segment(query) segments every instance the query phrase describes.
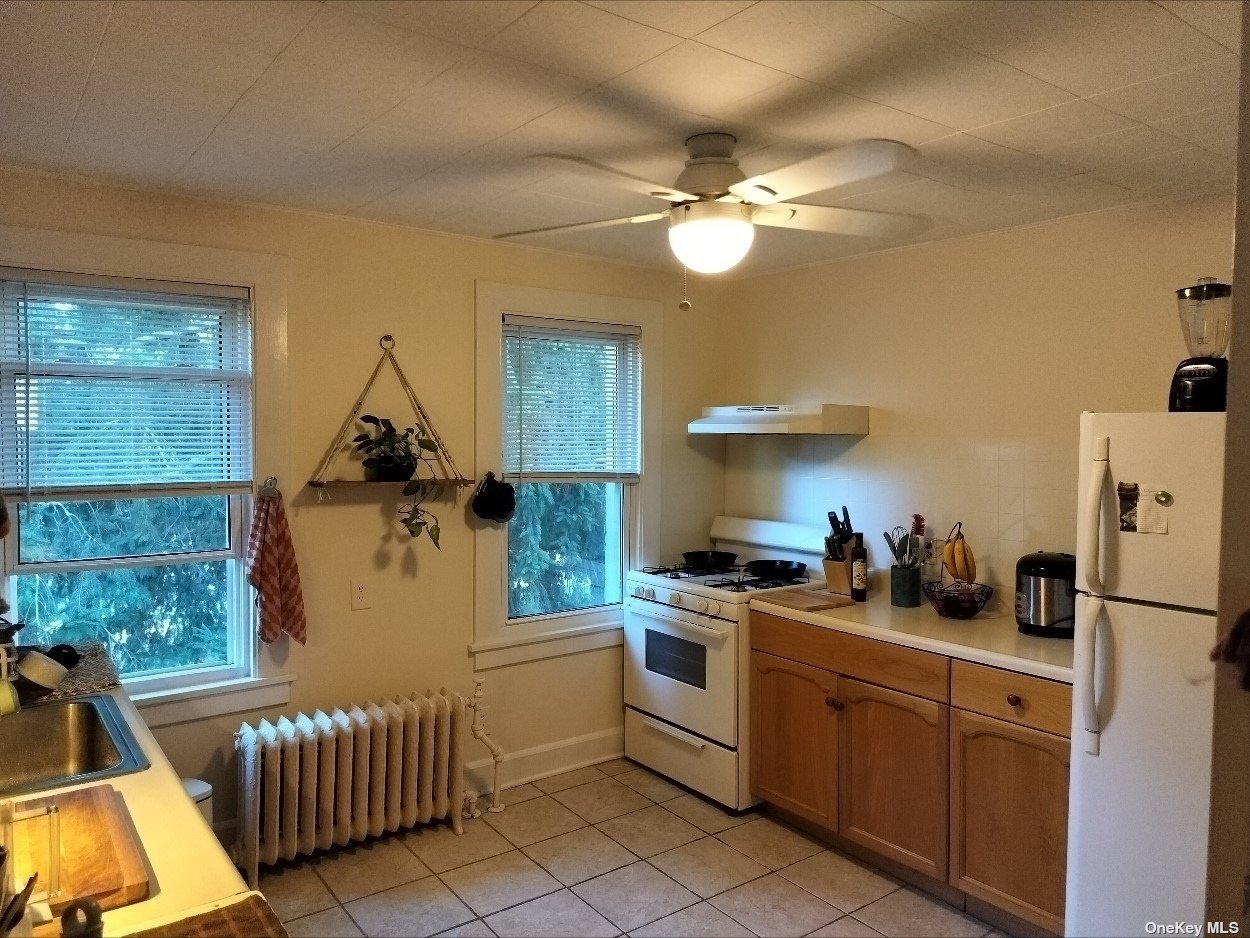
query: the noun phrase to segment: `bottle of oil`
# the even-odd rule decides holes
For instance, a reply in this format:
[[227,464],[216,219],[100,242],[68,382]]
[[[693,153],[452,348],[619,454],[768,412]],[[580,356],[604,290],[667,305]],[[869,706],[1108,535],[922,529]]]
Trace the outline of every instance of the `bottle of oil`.
[[863,543],[863,534],[856,532],[854,536],[855,542],[851,552],[852,569],[851,598],[857,602],[866,602],[868,581],[867,560],[867,551]]

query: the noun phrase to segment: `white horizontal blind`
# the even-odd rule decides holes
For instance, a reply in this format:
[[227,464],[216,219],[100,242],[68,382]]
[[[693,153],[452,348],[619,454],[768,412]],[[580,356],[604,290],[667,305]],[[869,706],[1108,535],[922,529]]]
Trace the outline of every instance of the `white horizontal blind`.
[[540,320],[518,316],[505,316],[503,338],[503,471],[533,480],[587,481],[609,479],[629,482],[638,481],[641,467],[641,331],[636,327]]
[[34,496],[83,496],[95,493],[192,490],[249,491],[251,480],[252,450],[251,310],[247,290],[209,286],[198,296],[187,284],[162,285],[67,276],[64,283],[45,273],[4,271],[0,281],[0,489],[7,494]]

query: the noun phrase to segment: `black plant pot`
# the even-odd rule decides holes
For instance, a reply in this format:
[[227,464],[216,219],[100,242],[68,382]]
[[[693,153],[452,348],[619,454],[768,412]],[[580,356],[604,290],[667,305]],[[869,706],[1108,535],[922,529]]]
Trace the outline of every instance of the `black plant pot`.
[[379,460],[374,466],[366,468],[366,479],[370,481],[393,482],[406,481],[412,478],[416,471],[416,464],[414,460],[399,462],[387,460]]

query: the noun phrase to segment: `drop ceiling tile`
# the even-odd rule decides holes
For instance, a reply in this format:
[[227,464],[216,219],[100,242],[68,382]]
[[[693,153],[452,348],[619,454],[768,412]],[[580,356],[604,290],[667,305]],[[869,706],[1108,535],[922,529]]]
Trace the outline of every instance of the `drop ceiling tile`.
[[[484,208],[501,212],[501,216],[526,219],[522,226],[530,228],[579,223],[616,217],[611,211],[605,211],[605,206],[522,189],[510,191],[484,204]],[[501,225],[496,232],[511,230]]]
[[828,149],[866,138],[892,139],[913,145],[954,133],[953,129],[893,108],[861,99],[802,79],[789,78],[776,85],[730,106],[726,112],[734,114],[737,123],[822,149]]
[[982,140],[967,134],[958,134],[919,146],[921,161],[910,170],[915,174],[956,186],[971,188],[986,185],[1008,187],[1015,183],[1072,175],[1073,171],[1065,165],[1031,154],[1025,153]]
[[1005,209],[1020,210],[1024,205],[997,194],[971,191],[928,179],[878,192],[862,194],[841,200],[838,204],[843,207],[929,216],[936,230],[980,224],[1002,215]]
[[115,7],[114,18],[130,22],[145,22],[167,29],[180,31],[198,42],[207,37],[217,37],[217,41],[254,48],[272,57],[277,55],[319,11],[321,4],[310,0],[264,0],[260,2],[222,2],[218,0],[123,0]]
[[591,5],[642,24],[686,38],[691,38],[751,5],[752,0],[683,0],[679,4],[665,0],[587,0]]
[[1159,130],[1199,147],[1230,159],[1236,158],[1238,143],[1238,110],[1236,105],[1206,109],[1153,124]]
[[1047,152],[1057,145],[1134,127],[1134,121],[1099,107],[1085,100],[1076,100],[1006,121],[969,130],[971,136],[1018,150],[1035,154]]
[[1239,51],[1242,22],[1242,3],[1238,0],[1157,0],[1165,9],[1235,53]]
[[939,3],[928,0],[874,0],[882,9],[1077,95],[1091,95],[1172,72],[1198,62],[1224,56],[1228,50],[1158,5],[1132,0],[952,0]]
[[639,265],[674,270],[680,270],[668,247],[666,226],[663,221],[644,224],[626,224],[614,227],[577,232],[561,233],[555,232],[525,239],[525,244],[551,249],[598,256]]
[[415,220],[451,215],[496,199],[508,193],[509,188],[486,184],[472,176],[442,171],[435,171],[384,195],[353,210],[352,214],[388,221],[411,223]]
[[26,89],[20,94],[13,93],[0,95],[0,124],[4,129],[0,136],[0,157],[8,160],[41,164],[56,161],[72,125],[81,93],[64,87],[49,86],[45,88]]
[[609,89],[639,96],[652,107],[670,107],[696,114],[722,113],[729,105],[758,93],[787,79],[785,74],[695,42],[685,42],[607,83]]
[[545,0],[491,38],[488,43],[491,50],[598,83],[621,74],[672,48],[681,41],[677,37],[586,5],[565,0]]
[[236,199],[257,200],[280,183],[287,174],[315,158],[318,154],[283,137],[253,136],[218,128],[196,151],[171,181],[171,185],[181,191]]
[[332,0],[332,5],[373,20],[428,35],[474,45],[494,35],[536,5],[536,0],[434,0]]
[[1079,171],[1088,172],[1113,173],[1118,169],[1143,159],[1178,151],[1189,147],[1184,141],[1155,128],[1143,125],[1137,125],[1128,129],[1046,148],[1048,158]]
[[1111,169],[1094,171],[1093,175],[1104,181],[1133,190],[1144,191],[1165,189],[1171,191],[1197,190],[1231,183],[1234,177],[1234,161],[1195,147],[1153,156]]
[[607,212],[606,217],[638,215],[667,210],[669,203],[617,187],[610,182],[576,172],[562,172],[557,170],[553,175],[524,187],[524,191],[557,196],[597,205]]
[[1051,209],[1057,214],[1073,214],[1101,209],[1124,204],[1140,199],[1140,195],[1130,190],[1104,182],[1089,174],[1078,174],[1070,176],[1016,183],[998,190],[992,186],[983,187],[984,191],[995,192],[1009,197],[1012,201]]
[[1211,61],[1142,82],[1115,89],[1090,98],[1091,103],[1139,121],[1149,123],[1180,116],[1198,110],[1222,106],[1234,106],[1238,103],[1240,59],[1236,56],[1227,55]]

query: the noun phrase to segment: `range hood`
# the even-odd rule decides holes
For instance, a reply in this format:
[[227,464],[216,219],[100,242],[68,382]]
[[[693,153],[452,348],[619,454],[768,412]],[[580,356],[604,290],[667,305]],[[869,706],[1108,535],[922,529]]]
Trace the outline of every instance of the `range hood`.
[[688,428],[689,433],[712,434],[739,434],[760,435],[769,434],[848,435],[863,436],[869,433],[869,407],[860,405],[824,404],[811,406],[775,405],[743,405],[704,408],[703,416],[689,423]]

